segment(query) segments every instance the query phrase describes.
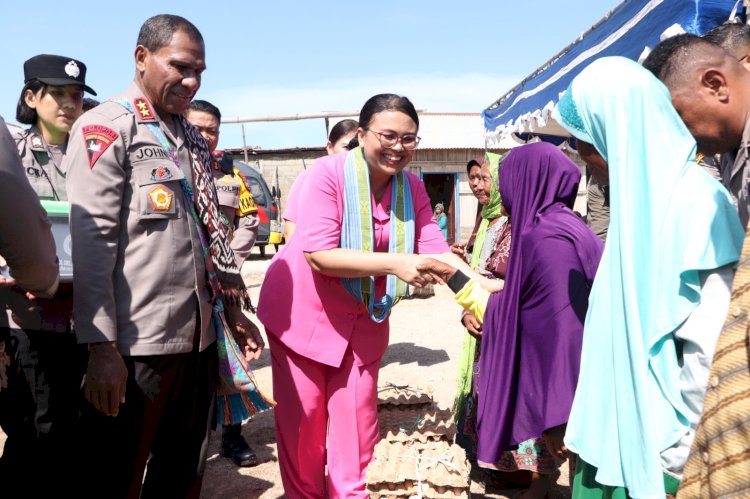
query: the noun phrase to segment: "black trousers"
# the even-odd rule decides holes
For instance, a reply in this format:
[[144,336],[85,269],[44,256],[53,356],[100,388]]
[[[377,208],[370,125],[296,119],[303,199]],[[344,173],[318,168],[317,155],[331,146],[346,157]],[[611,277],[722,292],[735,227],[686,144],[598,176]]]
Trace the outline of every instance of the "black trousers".
[[118,417],[104,416],[87,402],[83,402],[81,422],[82,432],[79,472],[72,496],[98,498],[198,498],[202,483],[214,407],[215,389],[218,374],[216,344],[201,352],[167,355],[123,357],[129,373],[124,404],[120,406]]
[[[76,446],[76,434],[79,412],[79,394],[86,358],[86,347],[78,346],[74,334],[0,328],[0,339],[11,361],[7,369],[7,387],[0,389],[0,426],[7,437],[0,463],[0,494],[4,497],[44,497],[60,490],[60,486],[70,480],[76,468],[71,452]],[[43,469],[43,479],[39,478]]]

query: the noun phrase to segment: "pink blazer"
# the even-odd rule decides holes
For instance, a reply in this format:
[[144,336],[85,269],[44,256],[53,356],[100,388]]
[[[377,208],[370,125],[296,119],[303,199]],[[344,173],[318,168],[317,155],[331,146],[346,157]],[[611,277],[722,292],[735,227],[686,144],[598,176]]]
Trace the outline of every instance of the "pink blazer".
[[284,220],[294,222],[292,223],[297,223],[298,213],[298,205],[300,192],[307,176],[309,175],[310,169],[307,169],[299,174],[293,183],[287,195],[286,206],[284,210],[283,217]]
[[[258,317],[269,335],[273,335],[286,346],[298,354],[324,364],[338,367],[350,345],[358,365],[366,365],[381,358],[387,346],[389,329],[388,320],[378,324],[370,319],[366,308],[345,291],[339,278],[326,276],[313,270],[304,257],[304,253],[339,248],[343,208],[345,152],[317,159],[299,192],[298,226],[294,236],[274,258],[266,274],[261,290],[258,308]],[[409,174],[415,214],[415,252],[421,254],[435,254],[448,252],[449,248],[436,222],[423,184],[417,176]],[[376,251],[387,252],[389,240],[391,191],[389,186],[379,203],[372,200],[373,222]],[[378,277],[376,281],[377,296],[381,296],[385,289],[385,277]]]

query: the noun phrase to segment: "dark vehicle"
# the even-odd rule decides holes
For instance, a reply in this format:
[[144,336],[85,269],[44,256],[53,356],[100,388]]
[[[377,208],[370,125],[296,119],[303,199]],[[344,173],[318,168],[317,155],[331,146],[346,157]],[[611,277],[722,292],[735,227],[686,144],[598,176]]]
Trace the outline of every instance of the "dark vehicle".
[[234,165],[247,179],[253,197],[258,207],[258,214],[260,221],[255,247],[258,247],[262,256],[265,256],[265,248],[267,244],[274,244],[277,250],[282,238],[279,210],[275,199],[279,197],[280,193],[272,191],[269,187],[259,171],[252,167],[246,164],[235,160]]

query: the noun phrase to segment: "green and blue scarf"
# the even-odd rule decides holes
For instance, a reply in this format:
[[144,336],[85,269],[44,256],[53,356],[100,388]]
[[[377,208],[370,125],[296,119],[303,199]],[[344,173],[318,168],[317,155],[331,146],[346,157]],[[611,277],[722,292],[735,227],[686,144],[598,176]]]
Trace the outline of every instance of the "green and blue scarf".
[[[348,153],[344,167],[344,206],[340,247],[366,252],[375,252],[372,222],[372,197],[369,178],[369,170],[361,148],[357,147]],[[414,209],[408,176],[402,171],[395,175],[391,181],[391,192],[389,253],[413,253],[415,236]],[[387,275],[386,295],[376,299],[375,294],[375,280],[373,276],[361,278],[343,278],[342,283],[347,292],[367,307],[372,320],[379,323],[387,319],[391,309],[401,297],[409,295],[408,285],[394,275]]]

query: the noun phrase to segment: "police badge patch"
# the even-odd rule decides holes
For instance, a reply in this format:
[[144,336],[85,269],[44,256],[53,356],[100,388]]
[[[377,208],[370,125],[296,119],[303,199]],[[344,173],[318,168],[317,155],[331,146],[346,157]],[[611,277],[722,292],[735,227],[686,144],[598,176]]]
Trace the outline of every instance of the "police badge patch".
[[82,131],[88,156],[90,168],[92,169],[96,162],[106,150],[118,137],[118,133],[106,126],[93,124],[95,125],[87,125],[82,127]]
[[170,209],[172,203],[173,195],[171,191],[162,185],[159,185],[149,192],[148,196],[152,206],[155,211],[166,211]]
[[166,167],[160,165],[156,168],[152,169],[151,174],[151,181],[163,181],[171,179],[173,175],[170,170]]

